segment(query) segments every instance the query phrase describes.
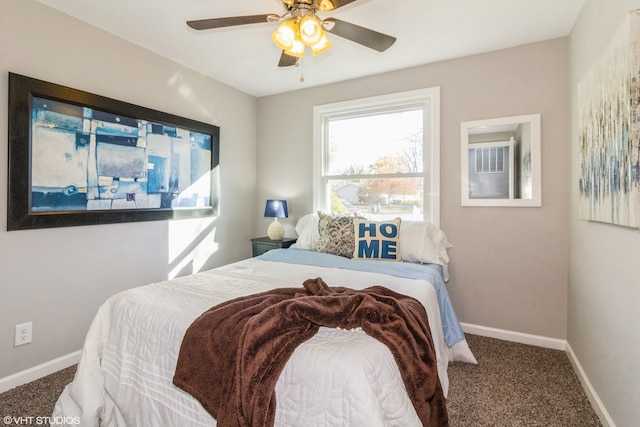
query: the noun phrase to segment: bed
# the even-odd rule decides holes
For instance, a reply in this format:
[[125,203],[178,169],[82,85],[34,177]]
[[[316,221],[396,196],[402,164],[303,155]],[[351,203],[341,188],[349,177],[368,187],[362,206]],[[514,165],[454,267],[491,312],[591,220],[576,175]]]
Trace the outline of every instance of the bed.
[[[402,262],[356,259],[310,249],[318,248],[315,235],[310,247],[305,229],[297,227],[300,243],[289,249],[272,250],[260,256],[192,275],[131,289],[111,297],[99,309],[89,329],[74,381],[66,387],[56,403],[53,420],[68,420],[70,425],[99,426],[216,426],[216,421],[194,397],[174,385],[172,381],[185,332],[200,315],[212,307],[232,299],[285,287],[300,287],[308,278],[320,278],[330,286],[344,286],[356,290],[378,285],[419,300],[426,310],[437,361],[437,373],[444,395],[448,393],[447,365],[452,361],[475,362],[448,297],[445,284],[447,263]],[[349,330],[321,327],[314,336],[297,347],[284,367],[275,387],[276,401],[275,426],[418,426],[422,425],[408,396],[397,365],[387,347],[358,328]],[[438,256],[447,257],[442,251],[448,244],[445,239]],[[402,251],[411,260],[410,252],[405,246]],[[422,240],[427,230],[422,224]],[[316,222],[310,221],[315,233]],[[428,240],[433,245],[432,235]]]

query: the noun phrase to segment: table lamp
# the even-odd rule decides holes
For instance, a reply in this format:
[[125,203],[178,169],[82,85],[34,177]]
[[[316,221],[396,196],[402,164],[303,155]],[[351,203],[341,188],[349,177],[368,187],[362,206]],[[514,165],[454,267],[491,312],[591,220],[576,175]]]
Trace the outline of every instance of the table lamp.
[[274,221],[268,226],[268,237],[272,240],[282,240],[284,236],[284,227],[278,220],[278,218],[284,218],[288,217],[287,200],[271,200],[271,199],[266,202],[264,217],[273,217]]

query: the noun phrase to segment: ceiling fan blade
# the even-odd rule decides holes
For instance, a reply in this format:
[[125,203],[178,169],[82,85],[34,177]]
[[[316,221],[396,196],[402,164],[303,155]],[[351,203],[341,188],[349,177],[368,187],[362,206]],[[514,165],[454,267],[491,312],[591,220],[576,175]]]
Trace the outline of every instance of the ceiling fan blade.
[[278,65],[278,67],[287,67],[296,65],[298,58],[287,54],[283,51],[280,58]]
[[325,29],[328,32],[347,39],[380,52],[387,50],[392,45],[396,42],[396,38],[373,30],[344,21],[333,18],[328,18],[323,21],[328,24]]
[[254,15],[231,17],[197,20],[187,21],[188,26],[196,30],[203,30],[249,24],[269,22],[269,19],[278,15],[270,14],[262,14],[260,15]]

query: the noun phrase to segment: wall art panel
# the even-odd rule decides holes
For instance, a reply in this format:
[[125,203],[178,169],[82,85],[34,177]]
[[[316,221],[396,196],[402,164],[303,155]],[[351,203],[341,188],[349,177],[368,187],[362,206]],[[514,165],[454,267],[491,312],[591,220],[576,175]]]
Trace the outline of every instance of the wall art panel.
[[217,214],[217,190],[213,184],[219,161],[219,131],[218,127],[15,74],[9,73],[9,171],[8,230],[209,216]]
[[636,228],[640,227],[640,42],[640,9],[630,12],[601,57],[589,70],[578,84],[580,164],[580,218]]

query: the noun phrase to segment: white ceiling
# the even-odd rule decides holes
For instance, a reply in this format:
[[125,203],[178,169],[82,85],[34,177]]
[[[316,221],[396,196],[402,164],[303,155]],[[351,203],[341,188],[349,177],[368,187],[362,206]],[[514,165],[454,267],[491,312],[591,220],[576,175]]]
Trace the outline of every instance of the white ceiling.
[[[396,43],[386,52],[380,53],[330,34],[333,45],[327,52],[315,57],[308,54],[301,67],[278,68],[277,64],[281,53],[270,38],[278,23],[265,23],[202,31],[192,30],[184,23],[189,20],[270,13],[284,14],[281,0],[37,0],[42,3],[243,91],[258,97],[456,58],[569,35],[585,0],[359,0],[332,12],[318,12],[322,19],[330,16],[397,37]],[[300,82],[301,71],[304,75],[304,83]]]

